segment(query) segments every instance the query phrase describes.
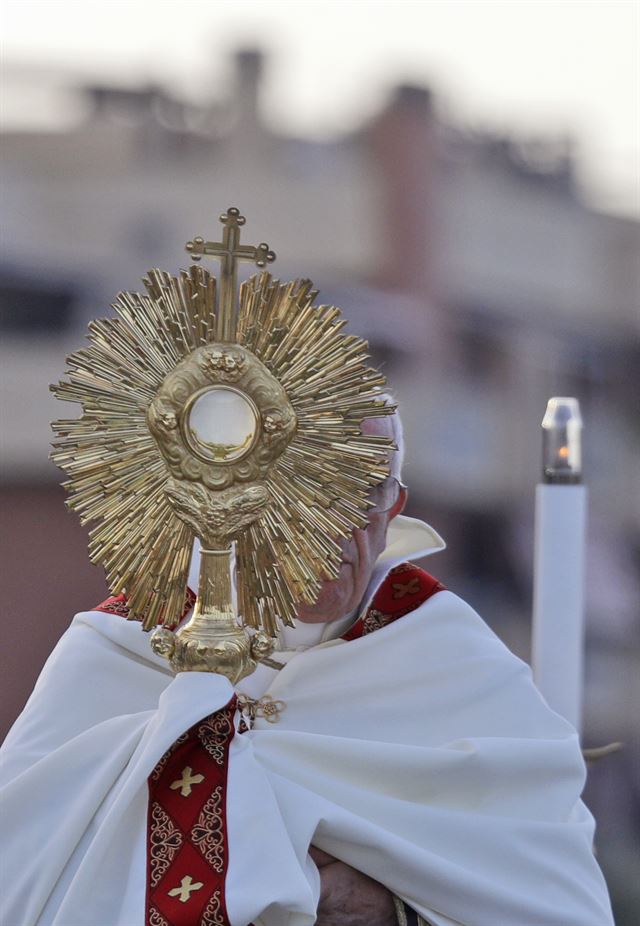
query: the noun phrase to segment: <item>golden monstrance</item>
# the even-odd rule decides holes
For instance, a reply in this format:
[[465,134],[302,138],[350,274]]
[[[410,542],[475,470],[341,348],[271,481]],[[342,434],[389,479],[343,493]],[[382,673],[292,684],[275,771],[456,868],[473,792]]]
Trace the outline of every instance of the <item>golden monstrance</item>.
[[[240,245],[240,230],[246,221],[235,207],[219,217],[224,227],[221,243],[195,238],[185,246],[195,263],[208,256],[220,260],[219,279],[198,263],[176,276],[156,268],[143,280],[147,293],[121,293],[114,305],[116,316],[89,324],[89,345],[68,358],[67,380],[51,388],[59,399],[82,404],[81,418],[54,422],[53,460],[67,473],[68,506],[79,513],[82,523],[91,522],[89,558],[105,567],[112,595],[127,594],[130,617],[152,631],[151,646],[178,671],[216,671],[236,683],[272,652],[280,623],[291,626],[300,603],[314,604],[324,579],[336,578],[341,564],[340,540],[366,525],[370,489],[389,474],[390,438],[361,433],[362,420],[394,412],[381,394],[385,377],[367,365],[367,342],[342,332],[345,322],[338,308],[314,304],[317,293],[308,279],[281,283],[263,269],[276,258],[267,245]],[[174,633],[184,611],[189,567],[195,536],[201,541],[201,562],[197,600],[191,619]],[[260,270],[237,289],[237,261],[253,262]]]

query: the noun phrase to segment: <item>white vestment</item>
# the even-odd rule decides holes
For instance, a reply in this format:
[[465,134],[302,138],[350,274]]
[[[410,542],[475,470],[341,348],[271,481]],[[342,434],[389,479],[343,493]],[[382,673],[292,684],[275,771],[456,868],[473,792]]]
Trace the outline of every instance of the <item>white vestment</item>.
[[[373,633],[351,642],[331,639],[276,654],[286,665],[280,672],[262,665],[236,689],[254,698],[266,692],[285,704],[277,724],[258,717],[251,731],[235,735],[230,745],[226,802],[229,855],[225,901],[232,926],[312,926],[321,882],[308,852],[311,843],[381,882],[436,926],[610,926],[612,920],[606,887],[592,852],[593,819],[579,799],[585,776],[577,735],[567,722],[551,711],[532,684],[529,667],[511,654],[468,605],[448,591],[440,591],[416,610]],[[226,678],[207,673],[173,673],[152,651],[140,625],[113,614],[88,611],[77,616],[47,662],[25,710],[6,739],[2,766],[4,839],[2,891],[3,926],[143,926],[145,919],[147,779],[163,754],[187,728],[228,703],[234,690]],[[390,546],[380,559],[364,607],[391,565],[440,547],[438,536],[418,522],[399,517],[390,525]],[[300,630],[309,637],[343,633],[343,621]]]

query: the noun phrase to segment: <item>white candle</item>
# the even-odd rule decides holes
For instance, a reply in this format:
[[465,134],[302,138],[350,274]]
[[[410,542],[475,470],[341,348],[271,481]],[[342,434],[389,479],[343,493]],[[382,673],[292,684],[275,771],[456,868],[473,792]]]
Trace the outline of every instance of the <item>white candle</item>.
[[532,660],[535,683],[550,706],[573,724],[579,732],[581,727],[584,632],[584,575],[587,492],[581,481],[581,420],[578,401],[573,398],[554,397],[550,399],[543,422],[543,483],[537,486],[536,497]]

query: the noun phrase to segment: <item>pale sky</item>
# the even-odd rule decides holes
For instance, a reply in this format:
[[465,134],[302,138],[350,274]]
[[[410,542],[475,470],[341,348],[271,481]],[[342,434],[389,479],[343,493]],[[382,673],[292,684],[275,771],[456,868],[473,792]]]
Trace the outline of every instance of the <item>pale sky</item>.
[[[324,137],[354,127],[381,104],[392,84],[408,80],[431,84],[443,115],[468,124],[523,133],[564,133],[576,139],[581,177],[599,203],[620,212],[640,214],[639,168],[640,146],[640,0],[354,0],[43,0],[2,0],[3,57],[8,69],[18,64],[60,68],[87,78],[128,82],[155,80],[188,95],[208,95],[219,86],[222,95],[229,70],[229,53],[235,46],[259,44],[274,55],[266,78],[263,104],[266,118],[280,129]],[[7,93],[5,123],[14,118]]]

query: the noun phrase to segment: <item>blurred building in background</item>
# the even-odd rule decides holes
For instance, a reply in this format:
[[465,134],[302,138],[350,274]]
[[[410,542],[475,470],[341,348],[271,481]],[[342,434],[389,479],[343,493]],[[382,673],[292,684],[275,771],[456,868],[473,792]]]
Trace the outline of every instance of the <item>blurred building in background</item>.
[[267,241],[279,253],[274,272],[281,278],[308,275],[321,290],[321,299],[343,307],[352,330],[367,337],[401,404],[408,444],[406,480],[412,491],[411,513],[426,518],[446,536],[450,549],[433,568],[446,583],[469,599],[516,652],[528,659],[534,487],[540,472],[539,424],[549,395],[578,396],[585,421],[586,473],[591,495],[589,560],[586,743],[625,739],[628,753],[591,776],[590,796],[608,852],[601,858],[623,916],[625,877],[640,810],[638,747],[633,731],[640,695],[638,606],[640,542],[640,424],[636,406],[640,392],[640,224],[592,210],[576,189],[569,140],[494,137],[443,123],[428,89],[399,85],[376,118],[350,135],[325,143],[274,135],[261,122],[258,100],[264,58],[255,50],[238,53],[235,86],[229,97],[196,107],[159,88],[74,87],[64,90],[83,117],[66,129],[8,134],[4,140],[0,309],[2,379],[5,394],[1,493],[7,517],[3,558],[6,618],[34,640],[30,653],[15,653],[15,688],[4,701],[6,726],[20,709],[44,660],[74,611],[90,606],[106,594],[101,573],[88,565],[84,534],[63,506],[58,473],[47,460],[50,420],[64,413],[47,395],[47,385],[62,376],[64,356],[79,345],[89,319],[105,314],[118,289],[136,289],[150,265],[174,271],[188,262],[183,243],[194,235],[217,236],[217,213],[235,204],[247,215],[246,241]]

